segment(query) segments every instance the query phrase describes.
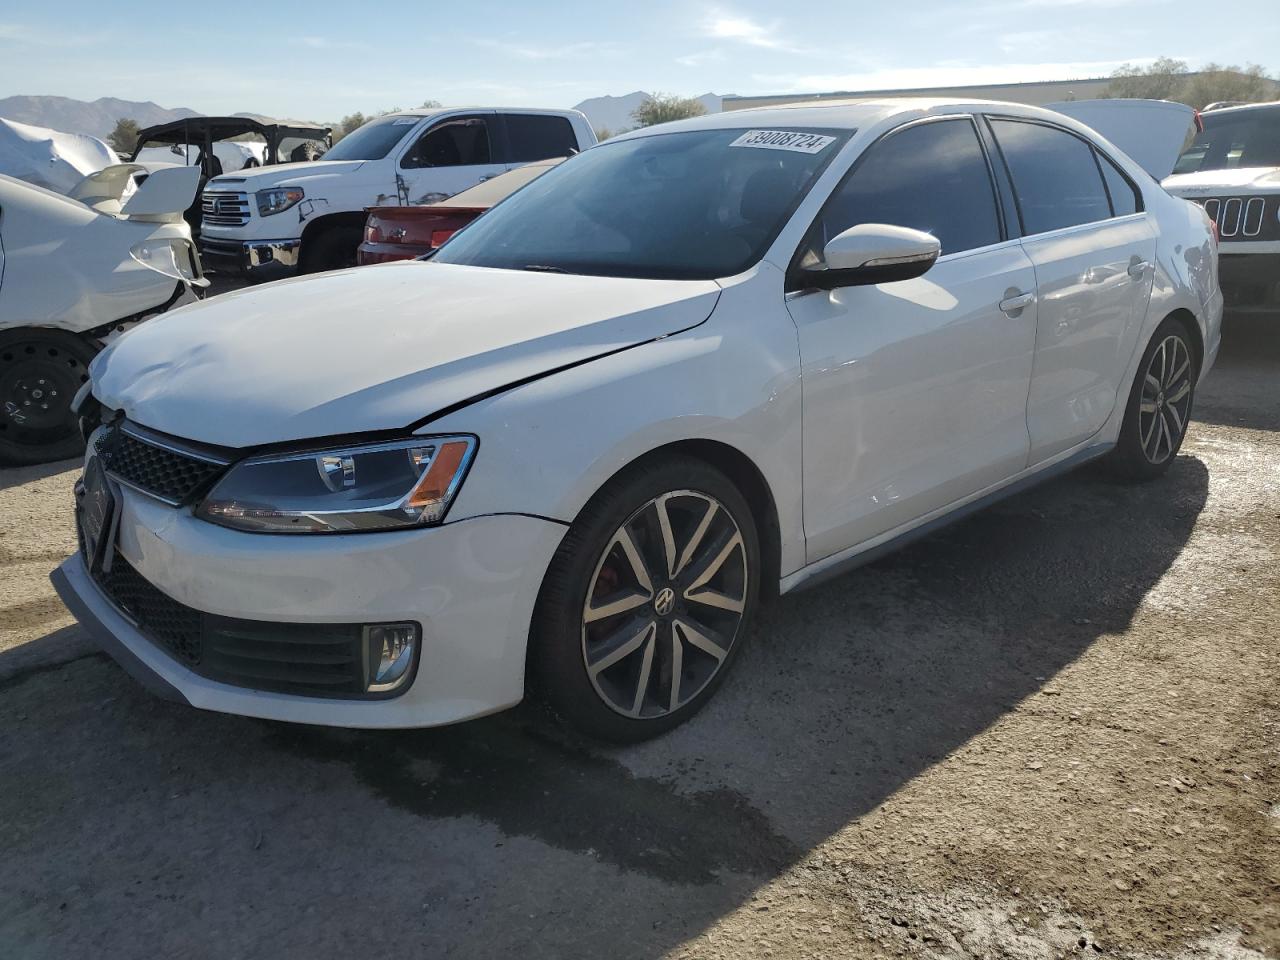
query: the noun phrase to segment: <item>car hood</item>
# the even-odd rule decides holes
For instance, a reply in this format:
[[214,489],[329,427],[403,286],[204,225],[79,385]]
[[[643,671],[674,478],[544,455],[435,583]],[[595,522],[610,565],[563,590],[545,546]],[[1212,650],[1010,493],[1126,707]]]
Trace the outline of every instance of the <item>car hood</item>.
[[230,190],[251,192],[280,184],[296,184],[309,182],[317,179],[348,175],[362,167],[367,161],[322,161],[316,161],[278,164],[243,170],[213,178],[205,188],[211,190]]
[[92,363],[93,393],[102,404],[145,426],[185,439],[231,447],[245,447],[318,437],[404,428],[437,412],[524,380],[698,325],[710,315],[721,288],[712,281],[662,281],[524,272],[409,261],[294,279],[226,294],[153,318],[113,342]]
[[1280,191],[1280,167],[1244,167],[1238,168],[1211,170],[1169,176],[1162,181],[1162,186],[1169,192],[1180,195],[1184,193],[1198,195],[1217,189],[1248,189],[1253,188]]

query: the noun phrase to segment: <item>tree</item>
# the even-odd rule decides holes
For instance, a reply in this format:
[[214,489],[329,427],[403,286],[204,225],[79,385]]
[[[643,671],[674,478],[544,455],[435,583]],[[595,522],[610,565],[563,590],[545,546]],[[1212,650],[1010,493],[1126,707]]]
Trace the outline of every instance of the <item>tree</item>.
[[659,93],[650,96],[633,112],[632,117],[640,128],[703,115],[707,110],[697,99]]
[[1185,89],[1183,102],[1199,109],[1211,103],[1221,101],[1238,101],[1255,102],[1276,99],[1278,89],[1259,65],[1251,64],[1242,69],[1236,66],[1221,66],[1211,63],[1189,78]]
[[603,142],[609,139],[615,135],[614,131],[607,127],[598,127],[594,131],[598,142]]
[[1105,92],[1105,97],[1167,100],[1177,100],[1179,94],[1185,85],[1188,67],[1185,61],[1162,57],[1145,67],[1124,64],[1112,73],[1111,82]]
[[140,128],[136,121],[129,118],[120,118],[108,138],[108,143],[120,155],[132,155],[136,145]]
[[366,123],[368,118],[362,113],[358,111],[352,114],[344,116],[341,121],[332,124],[332,143],[336,144],[343,138]]
[[1260,65],[1252,64],[1245,66],[1209,64],[1193,74],[1184,61],[1161,57],[1145,68],[1126,64],[1116,70],[1104,95],[1108,97],[1158,99],[1180,102],[1199,109],[1213,102],[1233,100],[1251,102],[1275,99],[1277,87]]

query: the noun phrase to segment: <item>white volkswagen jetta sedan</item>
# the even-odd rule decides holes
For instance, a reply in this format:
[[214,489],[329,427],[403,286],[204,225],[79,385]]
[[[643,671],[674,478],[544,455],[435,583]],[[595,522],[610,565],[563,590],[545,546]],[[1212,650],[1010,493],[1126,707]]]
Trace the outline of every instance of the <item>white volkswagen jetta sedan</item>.
[[711,697],[740,651],[759,600],[833,574],[1020,488],[1100,456],[1127,478],[1158,477],[1180,448],[1197,385],[1218,350],[1221,308],[1211,227],[1201,209],[1166,194],[1146,173],[1087,128],[1055,113],[1012,104],[895,100],[725,113],[622,135],[551,170],[456,236],[429,261],[360,268],[233,293],[169,314],[125,336],[96,360],[81,412],[93,437],[76,509],[83,548],[53,575],[64,601],[122,663],[155,690],[200,708],[283,720],[356,727],[433,726],[502,710],[532,691],[584,732],[617,741],[644,739],[687,719]]

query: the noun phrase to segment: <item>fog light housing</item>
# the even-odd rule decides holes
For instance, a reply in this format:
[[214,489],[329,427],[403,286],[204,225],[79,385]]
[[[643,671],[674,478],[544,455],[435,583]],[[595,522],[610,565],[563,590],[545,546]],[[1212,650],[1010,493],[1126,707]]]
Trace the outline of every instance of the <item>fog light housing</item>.
[[362,639],[365,656],[366,680],[366,693],[379,694],[391,692],[406,684],[411,676],[418,646],[418,628],[416,623],[390,623],[364,626]]

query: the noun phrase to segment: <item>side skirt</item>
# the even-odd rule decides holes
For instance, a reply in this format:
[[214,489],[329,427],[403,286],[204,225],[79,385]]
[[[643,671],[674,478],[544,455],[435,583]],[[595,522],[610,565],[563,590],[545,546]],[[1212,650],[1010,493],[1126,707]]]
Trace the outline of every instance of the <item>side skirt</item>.
[[872,546],[858,545],[810,564],[780,579],[779,594],[813,587],[865,564],[870,563],[915,541],[926,537],[993,504],[1074,469],[1107,453],[1114,448],[1114,444],[1096,444],[1085,448],[1049,466],[1022,477],[915,527]]

